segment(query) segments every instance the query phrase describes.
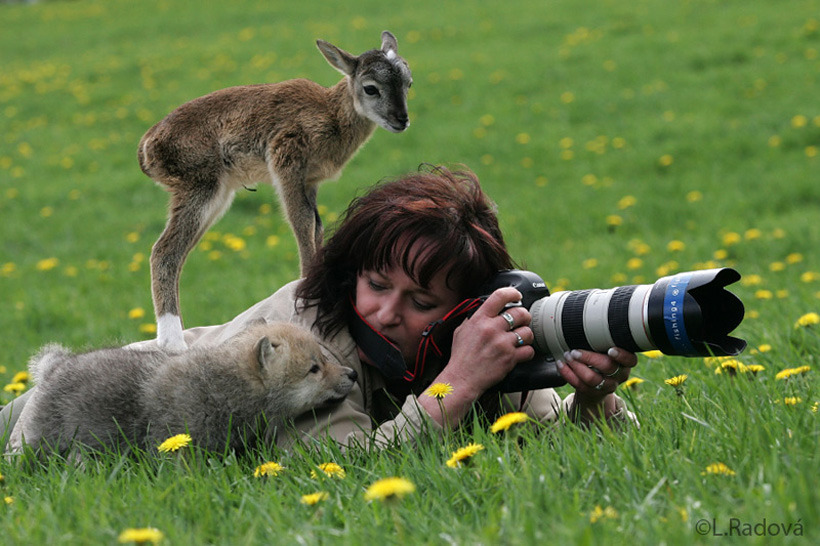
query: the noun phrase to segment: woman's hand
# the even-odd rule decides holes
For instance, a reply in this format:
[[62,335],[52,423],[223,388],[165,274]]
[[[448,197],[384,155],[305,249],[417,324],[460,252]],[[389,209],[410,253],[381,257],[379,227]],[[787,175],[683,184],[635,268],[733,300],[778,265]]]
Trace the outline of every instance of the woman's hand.
[[618,386],[628,378],[632,369],[637,363],[637,355],[625,350],[613,347],[605,354],[579,350],[572,350],[564,354],[564,359],[558,361],[559,372],[569,384],[576,389],[574,401],[576,414],[582,421],[603,417],[607,418],[618,412],[614,393]]
[[[494,291],[478,309],[454,331],[450,360],[434,381],[448,383],[453,387],[453,391],[440,401],[444,407],[447,419],[451,425],[457,423],[466,413],[471,405],[488,389],[499,382],[519,363],[532,359],[534,355],[532,344],[534,337],[530,326],[531,316],[528,310],[520,306],[505,308],[509,304],[519,302],[522,296],[515,288],[505,287]],[[422,395],[420,402],[436,421],[443,425],[444,417],[436,401]]]

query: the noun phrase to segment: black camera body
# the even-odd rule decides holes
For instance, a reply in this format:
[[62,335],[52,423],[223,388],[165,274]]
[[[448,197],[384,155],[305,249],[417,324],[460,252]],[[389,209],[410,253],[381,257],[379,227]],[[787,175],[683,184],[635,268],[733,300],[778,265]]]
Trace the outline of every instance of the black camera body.
[[533,272],[522,270],[507,270],[499,272],[483,291],[487,296],[498,288],[512,286],[523,295],[520,304],[531,312],[536,356],[530,361],[519,364],[497,387],[502,392],[517,392],[564,385],[565,381],[558,371],[555,361],[567,350],[578,349],[604,352],[614,345],[635,353],[656,349],[668,355],[696,357],[738,355],[746,346],[746,341],[728,336],[743,320],[744,310],[742,302],[724,287],[741,279],[740,274],[732,268],[713,269],[680,273],[662,278],[653,284],[625,286],[604,290],[596,289],[550,293],[543,279]]

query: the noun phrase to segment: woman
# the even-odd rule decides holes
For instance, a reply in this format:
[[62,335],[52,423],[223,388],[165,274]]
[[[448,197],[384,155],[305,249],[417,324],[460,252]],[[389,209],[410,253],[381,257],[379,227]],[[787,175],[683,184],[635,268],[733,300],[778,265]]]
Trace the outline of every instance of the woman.
[[[337,229],[317,255],[304,279],[290,283],[224,325],[188,329],[184,334],[188,345],[220,342],[256,320],[283,320],[307,327],[317,335],[328,357],[358,371],[358,382],[345,401],[333,407],[320,408],[295,420],[295,429],[275,431],[275,443],[285,449],[298,439],[328,435],[344,445],[378,445],[413,440],[424,427],[438,429],[457,427],[476,402],[485,409],[503,412],[521,409],[539,420],[555,420],[563,408],[577,423],[600,419],[621,419],[629,413],[613,393],[637,362],[635,354],[614,348],[607,354],[571,350],[558,364],[560,373],[576,391],[563,401],[552,388],[531,392],[522,408],[520,394],[494,395],[488,392],[518,364],[534,358],[530,313],[523,307],[506,307],[522,298],[516,289],[507,287],[496,290],[453,333],[448,361],[416,369],[416,358],[423,331],[465,299],[481,295],[480,289],[497,271],[513,267],[502,236],[493,203],[484,194],[475,175],[469,171],[455,172],[439,167],[415,173],[378,185],[352,202]],[[422,393],[433,382],[450,384],[452,391],[440,400]],[[135,349],[153,348],[154,341],[131,345]]]

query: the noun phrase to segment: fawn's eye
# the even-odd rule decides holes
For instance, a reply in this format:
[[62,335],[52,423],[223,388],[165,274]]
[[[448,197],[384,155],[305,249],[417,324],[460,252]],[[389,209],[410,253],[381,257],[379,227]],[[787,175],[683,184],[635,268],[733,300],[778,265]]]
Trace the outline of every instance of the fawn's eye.
[[373,96],[377,96],[379,95],[379,91],[377,87],[372,85],[366,85],[362,87],[364,91],[367,95]]

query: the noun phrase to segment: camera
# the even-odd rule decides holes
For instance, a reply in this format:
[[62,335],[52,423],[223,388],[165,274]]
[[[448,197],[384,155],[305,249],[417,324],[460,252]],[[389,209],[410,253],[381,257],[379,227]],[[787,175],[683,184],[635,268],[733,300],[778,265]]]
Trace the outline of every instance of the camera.
[[614,345],[634,353],[657,349],[668,355],[695,357],[737,355],[745,349],[746,341],[728,335],[744,318],[744,307],[740,299],[724,288],[742,278],[736,270],[726,267],[714,269],[684,272],[664,277],[650,285],[631,285],[602,290],[596,289],[550,293],[543,279],[533,272],[522,270],[500,271],[482,292],[488,295],[500,287],[513,286],[522,294],[521,304],[531,312],[536,356],[530,361],[517,365],[497,387],[501,392],[516,392],[564,385],[565,381],[558,371],[555,362],[566,350],[579,349],[604,352]]

